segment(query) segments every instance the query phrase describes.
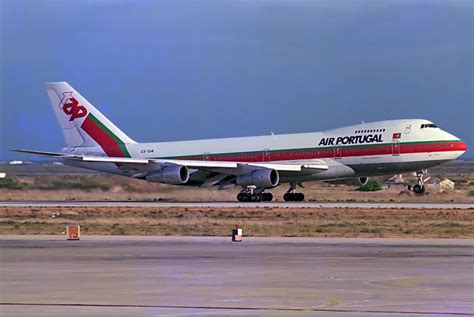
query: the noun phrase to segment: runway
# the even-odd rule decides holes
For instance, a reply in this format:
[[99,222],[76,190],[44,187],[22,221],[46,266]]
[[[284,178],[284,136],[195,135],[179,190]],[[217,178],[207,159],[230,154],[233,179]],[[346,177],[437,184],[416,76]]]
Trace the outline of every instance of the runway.
[[84,316],[110,315],[119,316],[242,316],[246,315],[283,316],[465,316],[474,314],[472,299],[474,280],[473,268],[474,244],[471,240],[363,239],[260,238],[246,238],[240,243],[232,243],[228,237],[108,237],[85,236],[79,241],[66,241],[63,236],[0,236],[1,255],[0,280],[1,285],[0,314],[7,316]]
[[319,202],[260,202],[256,203],[234,202],[185,202],[163,201],[0,201],[0,207],[161,207],[165,208],[172,207],[180,207],[189,208],[198,207],[203,208],[207,207],[218,208],[287,208],[291,207],[300,208],[361,208],[378,209],[382,208],[395,209],[468,209],[474,209],[474,204],[468,203],[379,203],[337,202],[333,203]]

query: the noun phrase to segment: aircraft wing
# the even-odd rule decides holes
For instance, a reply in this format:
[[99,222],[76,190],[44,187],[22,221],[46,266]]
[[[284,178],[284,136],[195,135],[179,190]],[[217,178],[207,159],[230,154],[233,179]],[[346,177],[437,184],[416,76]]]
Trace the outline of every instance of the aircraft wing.
[[247,174],[259,169],[273,169],[279,172],[314,174],[328,170],[328,166],[324,161],[318,160],[312,160],[308,162],[258,162],[254,163],[242,162],[218,161],[194,160],[168,159],[148,159],[116,157],[110,157],[79,155],[64,153],[49,152],[29,150],[14,150],[14,151],[23,153],[54,157],[65,160],[111,164],[115,164],[130,177],[141,177],[146,176],[148,172],[159,170],[167,166],[178,165],[185,166],[190,169],[192,173],[197,171],[210,172],[213,176],[204,182],[202,186],[206,187],[215,185],[222,182],[228,176],[238,176]]
[[173,165],[183,165],[190,168],[209,170],[221,169],[228,170],[235,170],[236,173],[230,173],[228,174],[239,175],[246,172],[260,168],[274,169],[278,171],[299,172],[306,170],[324,171],[328,169],[327,163],[320,160],[314,160],[308,163],[291,162],[283,163],[264,162],[250,163],[242,162],[220,161],[191,160],[171,159],[145,159],[135,158],[113,157],[91,156],[69,154],[67,153],[50,152],[30,150],[21,150],[14,150],[12,151],[24,153],[61,158],[71,160],[76,160],[86,162],[96,162],[122,164],[153,165],[157,167]]

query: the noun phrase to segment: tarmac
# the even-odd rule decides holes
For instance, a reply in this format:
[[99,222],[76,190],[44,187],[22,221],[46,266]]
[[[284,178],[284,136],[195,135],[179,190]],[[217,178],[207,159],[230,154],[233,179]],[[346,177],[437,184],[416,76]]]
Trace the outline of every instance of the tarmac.
[[240,202],[218,202],[214,201],[206,202],[152,201],[51,201],[0,201],[0,207],[161,207],[165,208],[172,207],[184,207],[191,208],[196,207],[203,208],[207,207],[216,208],[286,208],[290,207],[301,208],[362,208],[377,209],[381,208],[400,209],[474,209],[474,204],[470,203],[364,203],[350,202],[346,203],[340,202],[329,203],[325,202],[260,202],[256,203]]
[[241,243],[232,243],[229,237],[153,237],[83,236],[80,241],[66,241],[65,236],[0,236],[0,315],[5,316],[221,316],[410,316],[469,316],[474,314],[474,240],[410,239],[277,238],[257,238],[245,237]]

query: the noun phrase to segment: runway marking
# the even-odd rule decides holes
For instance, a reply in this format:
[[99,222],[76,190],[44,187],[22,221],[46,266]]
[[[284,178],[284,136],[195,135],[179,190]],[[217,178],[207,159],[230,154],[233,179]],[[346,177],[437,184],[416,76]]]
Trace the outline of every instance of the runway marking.
[[[373,287],[384,288],[405,288],[409,287],[411,291],[412,290],[421,291],[426,291],[430,289],[429,287],[420,287],[416,288],[418,283],[414,282],[414,284],[409,286],[403,284],[403,282],[409,281],[414,280],[412,281],[416,281],[419,279],[415,276],[401,276],[399,277],[395,277],[376,279],[372,279],[362,282],[364,285]],[[382,284],[384,283],[393,283],[391,284]],[[402,283],[396,283],[400,281]]]
[[383,314],[396,314],[419,315],[439,315],[437,314],[456,316],[472,316],[472,313],[452,312],[436,312],[430,311],[420,312],[412,311],[368,310],[344,309],[334,309],[312,308],[283,308],[261,307],[236,307],[214,306],[196,306],[174,305],[152,305],[118,304],[102,304],[60,303],[18,303],[6,302],[4,303],[0,303],[0,306],[38,306],[61,307],[93,307],[116,308],[149,308],[184,309],[196,309],[219,310],[239,310],[262,311],[277,311],[300,312],[328,312],[351,313]]

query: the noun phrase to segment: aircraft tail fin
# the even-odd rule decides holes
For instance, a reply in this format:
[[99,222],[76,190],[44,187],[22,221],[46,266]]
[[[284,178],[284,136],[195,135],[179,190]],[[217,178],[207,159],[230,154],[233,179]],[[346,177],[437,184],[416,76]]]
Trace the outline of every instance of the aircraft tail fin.
[[126,144],[136,143],[109,120],[97,109],[66,82],[54,82],[46,84],[47,91],[53,108],[68,146],[73,147],[89,147],[100,146],[108,156],[119,157],[130,157]]

